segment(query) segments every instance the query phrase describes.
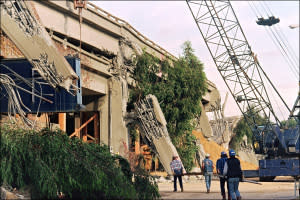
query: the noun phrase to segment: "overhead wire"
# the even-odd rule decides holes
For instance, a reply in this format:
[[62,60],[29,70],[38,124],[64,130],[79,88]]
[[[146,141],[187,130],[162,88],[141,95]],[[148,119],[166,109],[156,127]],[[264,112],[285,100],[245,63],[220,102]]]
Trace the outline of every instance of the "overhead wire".
[[263,1],[263,2],[270,13],[272,17],[273,16],[274,16],[272,12],[265,1]]
[[[293,68],[291,63],[290,59],[286,59],[288,58],[283,54],[287,54],[286,53],[284,48],[280,48],[281,43],[280,43],[278,38],[276,37],[275,33],[272,32],[273,36],[274,34],[274,39],[272,36],[271,38],[270,30],[266,29],[267,31],[267,33],[270,37],[273,43],[276,45],[280,52],[282,56],[283,56],[290,67],[291,71],[295,72],[295,68]],[[271,97],[272,95],[272,100],[277,106],[282,118],[284,119],[284,114],[282,110],[279,105],[279,104],[277,100],[279,100],[275,98],[273,93],[275,89],[272,86],[270,90],[270,85],[271,83],[267,81],[269,84],[265,85],[269,88],[268,91],[270,91]],[[263,16],[259,10],[254,4],[252,1],[253,5],[252,6],[250,2],[248,2],[252,11],[256,16],[258,19],[259,15],[260,17],[264,17]],[[271,10],[268,8],[264,8],[265,12],[267,9]],[[277,42],[275,40],[276,38]],[[296,74],[294,73],[293,73],[294,75]],[[271,11],[270,12],[271,14]]]
[[[282,29],[278,30],[277,27],[281,28],[280,27],[279,24],[275,24],[271,26],[270,27],[271,31],[274,32],[274,37],[278,38],[278,42],[288,58],[292,68],[296,71],[296,74],[298,74],[298,68],[299,62],[298,64],[299,59],[295,54],[292,47],[289,45],[288,41],[281,30]],[[268,16],[268,17],[273,16],[272,12],[266,3],[267,2],[260,2],[261,6],[265,11]],[[269,14],[268,12],[269,12],[271,13]],[[270,10],[268,11],[266,10]]]
[[[288,55],[287,51],[282,45],[279,38],[277,37],[275,32],[270,29],[265,29],[267,33],[271,39],[272,41],[278,49],[281,54],[282,55],[284,59],[287,63],[289,67],[292,72],[293,76],[297,79],[299,78],[297,76],[298,72],[297,67],[295,67],[295,63],[292,61]],[[247,3],[249,4],[251,9],[258,19],[258,16],[263,17],[263,16],[259,10],[252,1]],[[250,4],[253,3],[253,5]],[[271,36],[273,35],[274,37]]]
[[[287,56],[290,56],[291,60],[295,62],[293,63],[297,65],[298,60],[299,60],[295,54],[292,47],[290,46],[288,41],[283,33],[280,28],[279,24],[275,24],[275,25],[270,27],[272,30],[272,27],[275,31],[275,32],[280,39],[282,43],[288,52]],[[265,10],[267,14],[269,17],[273,15],[270,9],[266,3],[267,2],[260,2],[262,6]],[[268,13],[267,9],[269,10],[270,14],[270,16]],[[296,66],[295,69],[297,69]],[[277,28],[278,26],[278,30]]]
[[287,37],[284,35],[283,31],[282,31],[280,26],[274,26],[279,29],[279,31],[282,35],[284,39],[290,48],[289,48],[291,51],[296,61],[300,61],[299,60],[298,54],[297,56],[294,50],[291,46],[288,40],[287,41]]

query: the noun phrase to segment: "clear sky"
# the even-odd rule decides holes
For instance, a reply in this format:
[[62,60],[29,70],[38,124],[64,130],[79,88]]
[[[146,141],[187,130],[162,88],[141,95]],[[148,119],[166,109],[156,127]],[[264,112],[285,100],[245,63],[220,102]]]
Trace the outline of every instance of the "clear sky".
[[[181,52],[181,47],[184,42],[188,40],[192,42],[195,53],[204,64],[204,68],[208,79],[215,83],[221,94],[222,103],[228,90],[216,68],[200,33],[185,1],[93,1],[97,6],[126,21],[141,33],[177,57]],[[251,4],[247,1],[232,1],[232,5],[248,41],[252,49],[258,56],[259,62],[288,105],[292,107],[297,96],[298,88],[299,75],[292,71],[281,54],[278,48],[273,42],[265,27],[256,25],[257,18],[251,7],[254,5],[265,18],[271,13],[276,17],[280,18],[279,26],[281,31],[286,37],[291,48],[299,58],[299,28],[291,29],[288,26],[292,24],[299,24],[299,1],[267,1],[264,3],[257,1]],[[226,116],[240,115],[241,114],[233,98],[229,95],[225,112]],[[275,113],[282,119],[286,119],[288,114],[282,107],[274,105]],[[299,59],[297,65],[299,71]],[[269,97],[272,98],[272,93]]]

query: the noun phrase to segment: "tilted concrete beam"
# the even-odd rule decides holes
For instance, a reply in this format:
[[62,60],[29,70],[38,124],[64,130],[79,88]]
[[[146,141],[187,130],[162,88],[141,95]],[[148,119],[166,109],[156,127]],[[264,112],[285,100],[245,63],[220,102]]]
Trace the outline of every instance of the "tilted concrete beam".
[[79,77],[76,74],[64,57],[59,54],[52,40],[47,32],[32,13],[32,7],[30,2],[20,1],[5,1],[0,4],[1,6],[1,28],[16,45],[27,59],[28,59],[41,75],[51,86],[55,87],[60,86],[68,90],[69,90],[72,85],[74,90],[78,89],[71,82]]

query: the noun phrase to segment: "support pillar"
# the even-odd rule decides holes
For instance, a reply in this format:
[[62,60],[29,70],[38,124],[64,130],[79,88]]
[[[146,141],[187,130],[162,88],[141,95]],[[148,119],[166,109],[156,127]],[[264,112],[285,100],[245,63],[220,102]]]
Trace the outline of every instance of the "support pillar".
[[99,125],[99,112],[95,112],[96,116],[94,120],[94,138],[96,139],[96,143],[98,144],[100,143],[99,138],[100,138]]
[[[80,114],[81,113],[75,113],[74,119],[75,117],[74,121],[75,119],[74,123],[75,125],[74,126],[75,130],[80,128],[81,123]],[[79,135],[80,137],[80,134]]]

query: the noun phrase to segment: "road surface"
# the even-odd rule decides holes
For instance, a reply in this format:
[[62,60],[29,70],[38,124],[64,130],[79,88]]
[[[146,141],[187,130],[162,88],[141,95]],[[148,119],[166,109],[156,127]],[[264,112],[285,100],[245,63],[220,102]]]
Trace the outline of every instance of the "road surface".
[[[298,192],[296,198],[294,195],[294,182],[290,180],[291,181],[287,181],[280,180],[273,182],[262,182],[262,185],[255,184],[249,183],[240,183],[239,190],[241,194],[243,200],[246,199],[300,199]],[[206,188],[204,180],[200,180],[194,182],[184,183],[184,192],[180,192],[180,188],[178,192],[173,192],[173,183],[158,183],[159,189],[162,199],[221,199],[221,197],[219,185],[219,181],[215,180],[212,181],[211,192],[206,194]]]

